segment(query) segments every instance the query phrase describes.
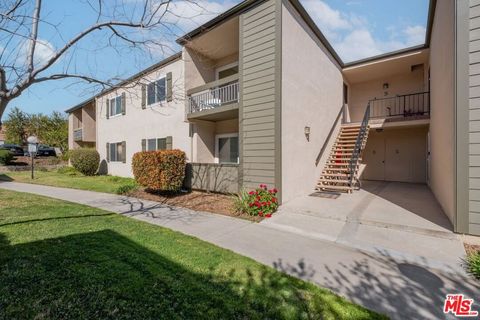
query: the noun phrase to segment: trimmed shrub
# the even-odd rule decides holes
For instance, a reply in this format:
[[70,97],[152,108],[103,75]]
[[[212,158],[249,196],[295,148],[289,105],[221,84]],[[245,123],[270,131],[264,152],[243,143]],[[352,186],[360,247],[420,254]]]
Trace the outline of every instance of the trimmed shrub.
[[154,191],[179,191],[181,188],[185,177],[186,163],[186,156],[184,152],[180,150],[161,150],[159,151],[145,151],[134,154],[132,161],[132,168],[135,179],[140,185]]
[[248,214],[252,216],[258,216],[265,217],[269,218],[278,208],[277,189],[268,189],[266,185],[260,183],[260,186],[253,191],[249,191],[243,190],[239,193],[234,203],[235,209],[238,213],[244,213]]
[[76,170],[85,175],[90,176],[94,175],[97,171],[99,166],[100,158],[99,153],[94,149],[85,148],[83,149],[76,149],[70,151],[70,161],[72,165]]
[[0,150],[0,165],[6,165],[10,164],[14,157],[12,153],[8,150]]

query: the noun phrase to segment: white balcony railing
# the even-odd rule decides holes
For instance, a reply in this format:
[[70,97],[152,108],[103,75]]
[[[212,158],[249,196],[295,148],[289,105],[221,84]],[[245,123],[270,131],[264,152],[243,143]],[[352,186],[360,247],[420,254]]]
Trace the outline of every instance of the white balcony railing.
[[210,110],[225,105],[238,102],[239,98],[239,91],[238,74],[214,82],[208,83],[200,87],[188,91],[188,113],[192,113],[206,110]]

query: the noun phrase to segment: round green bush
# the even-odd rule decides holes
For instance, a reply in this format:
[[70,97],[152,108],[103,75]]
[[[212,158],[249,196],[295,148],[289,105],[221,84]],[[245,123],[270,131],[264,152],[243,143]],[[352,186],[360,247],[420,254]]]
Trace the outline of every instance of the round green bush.
[[10,164],[14,157],[12,153],[8,150],[0,150],[0,165],[6,165]]
[[76,149],[70,151],[70,160],[71,164],[76,170],[85,175],[90,176],[95,175],[98,169],[100,161],[100,157],[98,152],[94,149],[82,148],[84,149]]

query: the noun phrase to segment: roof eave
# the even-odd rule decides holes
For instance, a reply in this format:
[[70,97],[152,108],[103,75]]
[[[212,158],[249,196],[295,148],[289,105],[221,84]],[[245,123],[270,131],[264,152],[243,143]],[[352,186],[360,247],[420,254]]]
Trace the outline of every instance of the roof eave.
[[197,28],[177,39],[176,42],[181,45],[183,45],[195,37],[213,28],[227,20],[240,14],[251,8],[252,6],[256,6],[266,1],[267,0],[245,0],[237,5],[205,23]]
[[397,56],[406,54],[420,50],[423,50],[428,48],[429,47],[424,44],[414,46],[395,51],[382,54],[367,58],[354,61],[346,63],[343,65],[343,69],[359,65],[372,62]]

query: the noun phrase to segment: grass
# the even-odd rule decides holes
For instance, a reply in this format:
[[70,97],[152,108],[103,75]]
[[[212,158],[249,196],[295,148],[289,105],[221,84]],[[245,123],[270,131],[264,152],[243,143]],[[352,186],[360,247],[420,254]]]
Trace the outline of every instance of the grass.
[[59,169],[58,171],[48,171],[44,172],[40,171],[35,171],[35,179],[31,179],[29,171],[10,172],[7,174],[0,174],[0,180],[12,180],[20,182],[31,183],[59,187],[71,188],[101,192],[122,194],[133,190],[136,186],[134,179],[112,176],[108,176],[104,175],[100,176],[85,176],[70,170]]
[[183,319],[375,319],[381,316],[349,302],[326,290],[286,275],[242,256],[191,237],[163,228],[93,208],[29,194],[0,190],[0,319]]

